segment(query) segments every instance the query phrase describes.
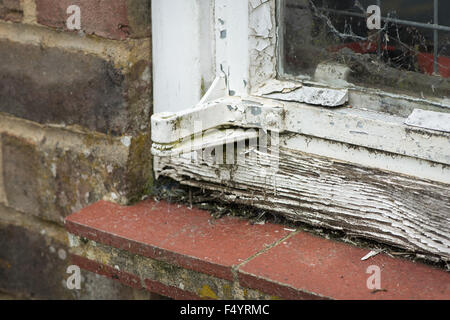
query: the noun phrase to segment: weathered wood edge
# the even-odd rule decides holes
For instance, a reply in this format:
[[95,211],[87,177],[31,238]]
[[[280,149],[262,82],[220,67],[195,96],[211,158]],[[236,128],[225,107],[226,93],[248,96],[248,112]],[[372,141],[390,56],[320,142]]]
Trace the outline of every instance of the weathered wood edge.
[[275,160],[269,154],[259,154],[259,158],[250,158],[242,165],[221,165],[205,162],[193,162],[187,157],[155,157],[155,174],[169,177],[183,184],[223,192],[225,201],[249,205],[276,212],[290,220],[299,221],[313,225],[343,231],[350,235],[366,238],[449,261],[450,257],[450,185],[406,175],[329,158],[281,147],[278,151],[278,171],[267,171],[267,164]]

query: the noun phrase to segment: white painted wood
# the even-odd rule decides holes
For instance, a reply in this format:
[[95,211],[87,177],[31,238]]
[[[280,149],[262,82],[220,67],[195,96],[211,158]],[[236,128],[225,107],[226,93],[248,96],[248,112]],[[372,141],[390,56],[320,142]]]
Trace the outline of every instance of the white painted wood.
[[[270,163],[272,155],[259,153],[260,158],[250,157],[243,163],[237,166],[222,165],[205,162],[192,162],[189,157],[155,157],[154,167],[157,176],[162,175],[170,177],[184,184],[220,192],[220,198],[227,202],[250,205],[277,213],[291,220],[304,222],[309,224],[343,231],[348,234],[371,239],[417,252],[450,261],[450,185],[417,178],[325,157],[281,147],[278,156],[279,163],[278,170],[269,170],[265,163]],[[282,146],[289,135],[282,135],[280,138]]]
[[230,94],[244,96],[264,82],[276,78],[276,41],[275,0],[245,0],[241,1],[231,0],[216,0],[215,12],[216,34],[216,70],[221,70],[228,76]]
[[[159,157],[171,157],[178,156],[181,154],[188,154],[193,153],[193,159],[203,155],[205,149],[213,149],[217,150],[216,155],[217,155],[216,159],[219,163],[223,163],[223,145],[250,140],[258,139],[259,133],[257,130],[231,129],[218,129],[212,128],[192,138],[190,137],[183,139],[172,148],[168,149],[160,148],[156,148],[159,146],[154,144],[151,152]],[[230,164],[235,164],[239,162],[233,160],[226,163]],[[234,156],[234,152],[230,156]]]
[[219,99],[228,95],[228,90],[226,80],[226,78],[224,74],[219,74],[215,79],[205,94],[200,101],[198,105],[198,107],[200,107],[205,104],[213,101]]
[[251,90],[265,81],[276,78],[276,41],[275,0],[258,1],[214,0],[193,0],[189,1],[177,0],[152,0],[153,56],[154,107],[155,113],[164,112],[175,112],[191,108],[199,102],[203,93],[207,90],[217,76],[225,75],[229,95],[246,96]]
[[203,105],[199,105],[195,108],[182,111],[175,113],[162,113],[153,115],[151,119],[152,123],[152,141],[156,144],[163,145],[160,147],[156,146],[155,149],[168,148],[179,143],[179,140],[212,128],[228,125],[244,128],[263,128],[264,130],[283,131],[283,115],[284,111],[281,105],[273,102],[269,104],[265,105],[257,101],[243,100],[237,97],[229,97],[209,102]]
[[387,152],[382,152],[360,146],[355,146],[344,143],[299,134],[295,134],[283,139],[282,146],[286,148],[342,161],[362,166],[410,176],[446,184],[450,184],[450,166],[416,158]]
[[213,57],[213,33],[211,28],[212,24],[212,2],[203,0],[152,0],[152,25],[153,57],[154,109],[155,113],[164,112],[175,112],[193,107],[200,101],[203,91],[209,87],[215,77]]
[[[276,0],[217,0],[213,1],[153,0],[155,96],[155,115],[151,118],[155,175],[168,176],[185,184],[221,192],[225,200],[275,211],[289,219],[327,227],[450,260],[450,133],[437,131],[434,119],[432,128],[428,125],[410,126],[416,123],[413,118],[405,122],[412,109],[419,107],[435,110],[449,106],[380,92],[351,87],[339,104],[348,100],[354,106],[331,109],[298,103],[299,99],[294,102],[279,101],[262,96],[278,90],[276,98],[284,98],[315,83],[309,82],[277,81],[277,32],[275,20]],[[221,147],[228,142],[225,127],[271,130],[283,133],[268,154],[253,149],[261,158],[232,166],[192,161],[202,147]],[[255,131],[237,132],[229,134],[233,142],[255,138]],[[215,130],[194,146],[190,145],[190,138],[211,129]],[[199,105],[201,89],[213,81],[215,75],[216,81]],[[400,106],[394,116],[379,111],[391,105]],[[215,31],[205,31],[198,25],[207,25],[209,20]],[[448,124],[440,117],[439,128]],[[269,167],[275,161],[277,168]],[[182,150],[185,154],[177,157]]]
[[430,111],[427,110],[415,109],[411,115],[407,118],[405,122],[408,125],[428,129],[442,131],[450,133],[450,113],[446,113]]
[[[450,183],[450,166],[417,158],[369,148],[349,144],[307,135],[289,133],[282,141],[281,147],[335,159],[357,165],[389,171],[441,183]],[[225,129],[214,122],[217,118],[228,119],[227,124],[234,124],[240,112],[235,108],[234,113],[229,112],[228,104],[221,104],[212,109],[206,109],[205,112],[200,111],[184,122],[177,120],[177,125],[181,130],[174,130],[170,122],[165,130],[160,126],[167,122],[153,124],[153,128],[160,128],[156,132],[154,139],[169,139],[153,144],[152,153],[159,157],[167,157],[191,150],[198,150],[202,145],[225,144],[237,140],[233,136],[249,139],[253,132],[249,132],[249,135],[241,134],[238,129]],[[216,136],[210,135],[206,138],[205,133],[215,128],[222,133]],[[207,120],[210,118],[209,126],[204,126],[200,118]],[[226,131],[229,141],[223,140],[222,136]],[[158,135],[166,130],[169,135]],[[195,141],[191,142],[191,137],[195,135]],[[245,128],[244,124],[239,127]]]
[[170,116],[157,114],[152,116],[152,138],[155,143],[175,143],[180,139],[199,132],[193,132],[193,122],[201,122],[203,130],[226,125],[232,125],[246,128],[250,127],[267,129],[281,132],[285,131],[345,143],[356,146],[362,146],[376,150],[417,158],[443,164],[450,165],[450,134],[445,132],[433,131],[420,128],[413,128],[404,124],[405,118],[372,111],[353,108],[328,109],[299,103],[283,102],[265,98],[250,97],[243,99],[236,97],[229,97],[207,103],[194,109],[184,111]]
[[450,134],[444,132],[432,131],[419,128],[412,128],[404,124],[404,118],[367,110],[362,110],[354,108],[343,108],[332,110],[296,103],[286,103],[285,128],[288,131],[335,141],[344,142],[356,146],[361,146],[397,154],[404,155],[449,165],[450,161]]
[[245,96],[248,92],[249,73],[248,38],[248,5],[247,1],[220,0],[215,0],[215,7],[216,43],[216,70],[222,71],[227,76],[229,93],[231,95]]
[[315,87],[301,86],[303,87],[287,92],[282,92],[272,93],[265,95],[265,97],[278,100],[287,101],[292,101],[327,107],[335,107],[340,106],[344,104],[348,101],[348,92],[345,88],[340,90],[325,88]]
[[217,76],[217,73],[215,67],[215,36],[214,13],[214,0],[197,0],[199,3],[200,18],[199,25],[199,42],[200,60],[203,91],[207,91],[210,87]]
[[250,72],[250,87],[251,93],[259,87],[259,86],[268,81],[277,77],[277,43],[280,39],[277,39],[276,6],[276,0],[251,0],[249,7],[249,20],[248,24],[249,30],[249,40]]

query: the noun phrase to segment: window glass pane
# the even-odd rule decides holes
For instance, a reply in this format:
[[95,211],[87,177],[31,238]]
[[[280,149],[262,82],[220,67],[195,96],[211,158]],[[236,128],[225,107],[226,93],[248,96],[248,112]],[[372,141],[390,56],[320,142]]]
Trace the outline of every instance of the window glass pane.
[[[369,29],[367,22],[368,16],[367,9],[370,5],[377,4],[377,0],[283,0],[283,31],[283,73],[322,82],[324,75],[317,70],[327,70],[332,73],[335,69],[323,66],[338,66],[347,70],[345,81],[356,85],[416,96],[429,99],[450,99],[450,1],[440,0],[438,8],[439,24],[443,28],[435,33],[430,27],[434,22],[434,0],[384,0],[378,1],[381,12],[381,20],[380,29]],[[435,59],[435,47],[437,54]]]

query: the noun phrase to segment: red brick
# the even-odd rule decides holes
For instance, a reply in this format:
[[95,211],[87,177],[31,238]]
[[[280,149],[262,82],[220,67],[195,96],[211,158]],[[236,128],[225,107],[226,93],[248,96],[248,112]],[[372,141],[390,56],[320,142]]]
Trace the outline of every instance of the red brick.
[[20,0],[0,0],[0,19],[2,19],[8,21],[18,22],[22,21],[23,16],[23,12],[21,8]]
[[[380,254],[365,261],[360,260],[369,250],[329,240],[305,233],[291,234],[281,226],[268,224],[264,225],[250,225],[244,221],[228,217],[214,221],[207,212],[161,202],[146,201],[131,207],[123,207],[102,201],[71,216],[66,221],[66,226],[69,232],[101,243],[199,272],[234,281],[231,271],[233,266],[239,266],[237,271],[239,286],[286,299],[450,299],[450,275],[444,271],[425,265]],[[144,281],[147,290],[178,299],[195,299],[198,295],[148,279]],[[380,266],[381,272],[381,290],[374,291],[367,288],[366,282],[370,275],[365,272],[370,265]],[[278,241],[290,234],[286,240]],[[111,272],[118,272],[109,266]],[[265,246],[272,243],[270,249]],[[96,272],[91,266],[89,270]]]
[[151,292],[177,300],[202,300],[199,296],[193,293],[186,291],[180,289],[172,286],[168,286],[154,280],[146,279],[145,282],[146,289]]
[[[369,251],[345,244],[324,239],[305,233],[300,233],[250,261],[239,269],[239,281],[242,286],[260,290],[267,293],[291,299],[310,298],[314,295],[336,299],[450,299],[450,274],[432,267],[404,260],[392,258],[384,254],[380,254],[365,261],[360,261]],[[381,287],[382,291],[374,292],[368,289],[366,284],[370,274],[366,274],[367,266],[376,265],[381,268]]]
[[75,255],[71,255],[71,262],[76,265],[82,269],[113,279],[121,283],[130,287],[138,289],[142,288],[140,278],[135,275],[130,274],[116,269],[110,266],[104,265],[94,261]]
[[[141,289],[141,282],[139,277],[135,275],[115,269],[110,266],[102,264],[98,262],[77,255],[71,254],[70,257],[71,263],[78,266],[82,269],[96,274],[101,275],[119,282],[124,285],[138,289]],[[144,283],[145,285],[145,289],[155,294],[178,300],[201,300],[201,297],[196,294],[171,286],[165,285],[160,282],[149,279],[145,279]]]
[[66,220],[66,229],[71,233],[101,243],[151,258],[163,261],[196,271],[233,281],[232,267],[238,265],[276,241],[289,234],[283,227],[271,224],[261,225],[251,225],[246,221],[235,218],[228,217],[217,220],[212,219],[208,212],[194,209],[190,210],[186,208],[164,202],[145,201],[131,207],[123,207],[107,202],[101,201],[70,216]]
[[61,28],[66,30],[66,22],[68,18],[67,9],[70,5],[76,5],[80,7],[81,13],[81,27],[84,32],[106,38],[123,40],[129,37],[142,37],[150,35],[150,0],[45,0],[36,0],[37,14],[38,23],[51,27]]

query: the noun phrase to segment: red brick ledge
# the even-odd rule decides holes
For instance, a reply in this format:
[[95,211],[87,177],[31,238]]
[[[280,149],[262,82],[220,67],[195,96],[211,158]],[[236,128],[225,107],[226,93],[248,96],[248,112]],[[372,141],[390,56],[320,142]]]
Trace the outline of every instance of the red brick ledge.
[[[380,254],[366,261],[361,261],[367,250],[325,239],[303,232],[294,232],[276,224],[252,225],[246,221],[230,217],[213,220],[208,212],[163,202],[156,202],[148,200],[130,207],[124,207],[102,200],[66,218],[66,228],[71,234],[119,249],[225,280],[238,282],[241,287],[258,290],[267,294],[287,299],[331,298],[336,299],[450,299],[450,273],[432,267]],[[81,268],[113,278],[131,286],[144,286],[150,291],[181,299],[195,299],[197,295],[147,279],[141,284],[135,275],[123,273],[115,269],[75,255],[74,260]],[[380,266],[382,291],[374,291],[367,288],[367,266]]]

